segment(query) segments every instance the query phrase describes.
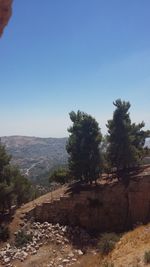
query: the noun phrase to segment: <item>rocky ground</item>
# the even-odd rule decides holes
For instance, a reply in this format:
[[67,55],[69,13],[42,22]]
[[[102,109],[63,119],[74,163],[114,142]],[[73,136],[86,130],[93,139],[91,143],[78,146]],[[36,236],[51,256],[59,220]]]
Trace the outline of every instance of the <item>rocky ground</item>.
[[[96,239],[92,237],[86,232],[78,227],[64,226],[57,224],[54,225],[48,222],[40,223],[31,221],[27,221],[25,215],[37,205],[47,202],[56,200],[63,196],[68,192],[66,187],[58,189],[52,193],[49,193],[29,203],[28,203],[17,209],[9,225],[10,233],[10,237],[7,243],[2,247],[0,246],[0,267],[4,266],[7,267],[65,267],[69,266],[74,267],[141,267],[148,267],[150,264],[144,264],[144,257],[146,251],[150,252],[150,224],[144,225],[136,226],[134,230],[124,233],[118,243],[117,242],[112,252],[105,257],[101,257],[99,250],[97,248],[97,243],[99,237]],[[28,242],[21,247],[17,247],[14,241],[16,236],[22,231],[32,237]],[[107,261],[103,265],[103,260]],[[146,169],[148,173],[150,170]]]
[[15,245],[14,241],[10,241],[4,247],[0,249],[0,266],[9,267],[85,267],[145,267],[150,266],[150,264],[144,263],[144,255],[146,251],[150,251],[150,224],[144,226],[142,225],[129,232],[124,234],[116,245],[113,251],[104,258],[100,257],[100,254],[96,248],[97,246],[97,240],[89,235],[88,233],[78,227],[73,228],[69,226],[53,225],[47,222],[42,223],[36,222],[25,222],[18,231],[13,234],[16,236],[22,231],[32,237],[32,239],[21,247],[19,248]]
[[[92,239],[88,233],[78,227],[73,228],[69,226],[60,226],[59,224],[53,225],[47,222],[45,222],[42,224],[38,222],[31,223],[23,223],[21,229],[13,234],[16,236],[21,232],[23,233],[31,238],[31,240],[22,246],[18,248],[16,242],[7,243],[5,247],[0,250],[0,260],[2,265],[6,267],[25,266],[25,262],[31,256],[37,254],[40,249],[45,246],[49,246],[49,262],[44,265],[40,265],[39,266],[52,267],[63,267],[72,266],[75,262],[79,262],[85,251],[85,248],[92,244],[96,243],[96,239]],[[24,263],[22,266],[21,263]],[[35,266],[39,265],[34,265]]]

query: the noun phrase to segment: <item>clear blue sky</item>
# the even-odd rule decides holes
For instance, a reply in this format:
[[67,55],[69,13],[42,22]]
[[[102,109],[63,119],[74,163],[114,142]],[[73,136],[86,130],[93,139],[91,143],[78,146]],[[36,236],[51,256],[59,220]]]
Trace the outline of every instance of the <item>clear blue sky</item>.
[[114,109],[112,102],[118,98],[130,101],[132,106],[130,110],[131,117],[134,122],[146,121],[146,128],[150,128],[150,4],[150,0],[42,0],[14,0],[13,9],[13,15],[0,40],[0,122],[0,136],[7,135],[27,135],[48,137],[62,137],[68,135],[67,128],[70,123],[68,113],[72,110],[76,111],[79,109],[93,115],[99,123],[103,133],[107,132],[105,124],[111,117]]

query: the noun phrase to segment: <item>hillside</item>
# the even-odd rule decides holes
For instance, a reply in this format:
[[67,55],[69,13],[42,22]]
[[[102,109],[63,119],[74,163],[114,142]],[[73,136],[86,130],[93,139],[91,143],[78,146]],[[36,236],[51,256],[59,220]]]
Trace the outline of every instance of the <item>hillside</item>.
[[37,137],[17,136],[4,136],[6,137],[1,137],[1,141],[6,147],[7,152],[12,155],[12,163],[18,166],[22,172],[22,173],[27,175],[29,178],[34,179],[38,176],[40,176],[54,167],[58,165],[62,165],[67,163],[67,153],[65,148],[66,144],[67,138],[41,138]]
[[[11,235],[5,247],[0,250],[2,256],[0,264],[5,260],[9,260],[10,264],[5,266],[28,267],[28,266],[35,267],[70,267],[68,266],[77,267],[136,267],[150,266],[150,264],[145,264],[144,259],[145,252],[150,250],[150,224],[144,225],[135,225],[133,229],[127,232],[122,232],[118,240],[115,245],[114,249],[107,255],[101,254],[99,248],[99,242],[101,242],[101,236],[98,232],[93,236],[78,226],[61,226],[59,223],[53,224],[47,222],[39,223],[41,222],[33,223],[33,216],[30,221],[28,215],[31,210],[45,203],[45,207],[51,203],[56,210],[56,203],[60,200],[60,205],[62,204],[62,200],[66,198],[67,202],[69,196],[73,199],[75,198],[77,202],[79,198],[79,191],[77,196],[70,194],[70,188],[63,186],[62,188],[47,194],[35,200],[24,205],[17,210],[16,211],[12,221],[9,226]],[[13,247],[14,232],[18,231],[21,228],[32,232],[34,236],[33,242],[18,250]],[[106,190],[106,187],[112,188],[116,185],[116,181],[104,184],[103,181],[99,181],[102,187]],[[142,176],[140,182],[141,184],[150,172],[149,168],[140,174]],[[138,190],[148,196],[139,185]],[[143,206],[143,198],[141,194],[140,202]],[[138,194],[137,188],[132,192]],[[96,194],[97,189],[98,188],[93,185]],[[81,194],[88,194],[85,190]],[[136,182],[134,178],[132,182]],[[20,255],[23,255],[22,259]]]

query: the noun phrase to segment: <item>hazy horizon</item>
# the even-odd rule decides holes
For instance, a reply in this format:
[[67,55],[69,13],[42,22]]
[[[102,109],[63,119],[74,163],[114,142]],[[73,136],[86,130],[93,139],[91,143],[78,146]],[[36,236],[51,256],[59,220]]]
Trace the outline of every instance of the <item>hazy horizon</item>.
[[68,136],[62,137],[54,137],[48,136],[50,137],[35,136],[21,135],[3,135],[5,136],[0,136],[0,138],[4,138],[7,137],[5,138],[10,137],[19,137],[32,138],[45,138],[48,139],[46,138],[59,139],[63,139],[68,138]]

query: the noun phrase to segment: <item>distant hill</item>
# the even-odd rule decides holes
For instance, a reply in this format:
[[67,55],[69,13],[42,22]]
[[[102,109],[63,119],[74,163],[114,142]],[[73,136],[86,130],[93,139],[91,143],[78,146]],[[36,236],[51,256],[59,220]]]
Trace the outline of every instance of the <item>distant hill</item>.
[[68,156],[66,150],[66,144],[67,138],[41,138],[37,137],[17,136],[3,136],[5,137],[1,137],[1,141],[6,147],[7,152],[12,155],[12,163],[18,166],[24,175],[25,173],[29,178],[33,179],[45,173],[56,166],[66,164]]
[[150,138],[147,138],[145,143],[145,147],[146,145],[149,149],[150,147]]
[[[33,180],[39,180],[46,179],[43,177],[47,177],[47,173],[59,165],[63,165],[67,164],[68,155],[66,151],[66,146],[67,138],[41,138],[37,137],[19,136],[5,136],[0,138],[2,142],[6,147],[8,153],[12,155],[12,163],[18,166],[22,172],[24,174]],[[145,145],[150,148],[150,137],[146,141]],[[149,164],[149,157],[148,162]]]

